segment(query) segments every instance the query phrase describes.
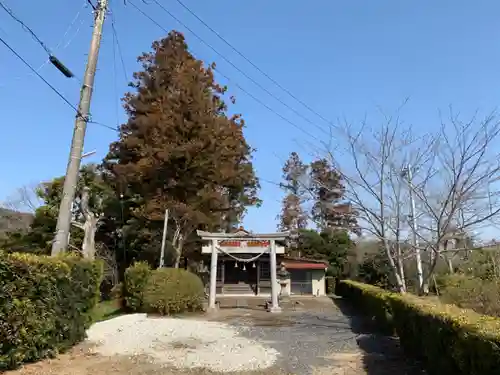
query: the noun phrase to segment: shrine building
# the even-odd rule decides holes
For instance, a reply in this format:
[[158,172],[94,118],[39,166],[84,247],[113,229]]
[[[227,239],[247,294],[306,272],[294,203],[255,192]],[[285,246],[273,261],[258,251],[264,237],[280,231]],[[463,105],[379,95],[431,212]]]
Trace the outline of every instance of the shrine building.
[[[197,232],[203,241],[208,243],[202,247],[202,254],[206,254],[206,260],[210,265],[209,307],[215,307],[216,296],[256,296],[271,297],[271,311],[279,311],[278,296],[283,293],[291,297],[299,295],[325,296],[325,276],[328,265],[321,261],[289,257],[285,255],[284,243],[289,235],[289,232],[282,232],[263,234],[254,234],[241,228],[233,233],[214,233],[201,231]],[[283,281],[283,275],[287,275],[287,280]],[[286,269],[286,273],[281,272]]]

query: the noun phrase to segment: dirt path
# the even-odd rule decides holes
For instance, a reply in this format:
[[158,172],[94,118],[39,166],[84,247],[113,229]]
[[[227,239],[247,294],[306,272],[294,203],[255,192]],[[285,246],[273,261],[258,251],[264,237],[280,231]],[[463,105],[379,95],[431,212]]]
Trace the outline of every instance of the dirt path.
[[[221,309],[218,313],[204,316],[203,319],[226,323],[238,330],[239,334],[276,350],[280,353],[279,361],[271,368],[257,371],[230,373],[224,375],[309,375],[379,375],[393,373],[400,375],[409,375],[422,374],[416,368],[405,361],[394,339],[370,334],[359,329],[353,318],[342,312],[330,299],[304,299],[292,308],[280,314],[270,314],[264,311],[257,305],[248,305],[242,309]],[[116,375],[120,374],[141,375],[213,375],[218,374],[204,369],[177,369],[160,366],[147,357],[136,356],[132,357],[116,356],[110,358],[96,355],[88,344],[82,344],[71,351],[54,359],[25,366],[18,370],[5,373],[9,375]],[[200,317],[185,318],[187,325],[190,319],[200,319]]]

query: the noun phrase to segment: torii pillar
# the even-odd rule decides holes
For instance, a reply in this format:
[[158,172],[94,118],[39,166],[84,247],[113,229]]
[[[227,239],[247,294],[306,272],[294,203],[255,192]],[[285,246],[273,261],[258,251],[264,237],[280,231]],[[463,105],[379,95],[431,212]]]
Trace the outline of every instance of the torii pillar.
[[[202,239],[210,241],[210,252],[211,256],[210,271],[209,300],[209,310],[216,309],[216,295],[218,250],[219,241],[229,240],[248,241],[269,241],[269,247],[270,270],[271,282],[271,306],[269,309],[270,312],[275,313],[281,312],[281,308],[279,305],[278,297],[280,286],[277,277],[277,262],[276,255],[277,253],[276,240],[284,240],[289,236],[289,232],[274,233],[268,234],[258,234],[222,233],[212,233],[198,230],[197,233]],[[240,249],[235,249],[227,248],[227,252],[231,253],[232,251],[239,252]],[[204,248],[201,252],[205,253],[209,249]]]

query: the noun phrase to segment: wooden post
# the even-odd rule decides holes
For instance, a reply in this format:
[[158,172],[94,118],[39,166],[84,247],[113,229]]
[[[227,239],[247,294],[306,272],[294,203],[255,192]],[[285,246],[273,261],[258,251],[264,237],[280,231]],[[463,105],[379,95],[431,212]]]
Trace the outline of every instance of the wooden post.
[[221,294],[224,294],[224,290],[225,276],[225,266],[226,262],[223,260],[221,260],[222,265],[221,270],[221,279],[222,283],[221,290]]
[[271,306],[269,310],[270,312],[275,313],[281,312],[281,309],[278,303],[278,286],[279,288],[277,277],[277,272],[276,249],[276,244],[274,239],[271,240],[270,257],[270,264],[271,286]]
[[256,260],[256,265],[257,277],[256,294],[259,295],[260,293],[260,260]]
[[216,295],[217,273],[217,260],[218,256],[217,251],[217,240],[212,238],[211,245],[211,258],[210,281],[209,305],[210,310],[216,309]]

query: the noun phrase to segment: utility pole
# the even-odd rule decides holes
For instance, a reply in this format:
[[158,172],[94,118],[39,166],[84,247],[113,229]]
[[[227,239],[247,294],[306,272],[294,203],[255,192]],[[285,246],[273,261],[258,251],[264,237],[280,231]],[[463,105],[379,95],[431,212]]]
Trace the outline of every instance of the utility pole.
[[404,168],[402,172],[402,176],[407,178],[408,184],[409,185],[410,203],[411,203],[410,208],[411,212],[410,212],[412,224],[412,232],[413,246],[415,250],[416,261],[418,282],[419,282],[419,290],[422,291],[424,286],[423,277],[423,273],[421,255],[420,251],[418,238],[417,233],[417,225],[416,208],[414,196],[413,191],[413,177],[412,168],[409,163],[406,168]]
[[85,73],[83,83],[80,94],[80,100],[77,113],[71,147],[63,188],[62,200],[59,209],[55,239],[54,240],[51,253],[53,256],[66,251],[68,245],[71,222],[71,210],[75,195],[82,155],[87,122],[89,121],[89,112],[99,51],[100,47],[103,27],[108,4],[108,0],[98,0],[94,15],[95,20]]
[[165,210],[164,225],[162,239],[161,248],[160,261],[159,268],[163,268],[164,266],[165,249],[167,233],[168,224],[169,210],[167,209]]

